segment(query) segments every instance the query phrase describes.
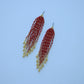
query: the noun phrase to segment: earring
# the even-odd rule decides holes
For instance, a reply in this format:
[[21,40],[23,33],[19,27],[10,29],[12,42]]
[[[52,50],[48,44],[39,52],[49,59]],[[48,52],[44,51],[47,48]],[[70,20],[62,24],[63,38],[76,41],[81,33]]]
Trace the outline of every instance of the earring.
[[44,36],[43,40],[42,41],[38,55],[36,56],[37,60],[36,62],[38,63],[36,64],[37,66],[38,71],[40,72],[40,70],[45,66],[43,65],[47,62],[48,58],[48,54],[53,43],[53,41],[55,34],[53,27],[53,26],[47,30],[45,35]]
[[24,44],[23,49],[23,57],[28,56],[28,54],[30,54],[33,50],[34,49],[40,35],[44,25],[44,16],[43,18],[44,11],[41,16],[37,17],[34,21],[32,25],[29,33],[26,37],[23,43]]

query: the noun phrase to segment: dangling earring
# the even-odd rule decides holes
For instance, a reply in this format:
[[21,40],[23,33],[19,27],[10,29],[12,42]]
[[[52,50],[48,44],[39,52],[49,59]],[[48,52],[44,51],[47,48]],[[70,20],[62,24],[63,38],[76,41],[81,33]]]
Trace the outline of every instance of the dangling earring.
[[44,25],[44,16],[43,18],[44,11],[41,16],[37,17],[34,21],[32,25],[29,33],[26,37],[23,43],[24,44],[23,49],[23,57],[28,56],[28,54],[30,54],[33,50],[34,49],[40,35]]
[[43,65],[47,62],[48,58],[48,54],[51,47],[53,43],[53,41],[55,34],[53,27],[53,26],[47,30],[45,35],[44,36],[43,40],[42,41],[38,55],[36,56],[37,60],[36,63],[37,61],[37,68],[40,73],[40,70],[45,66]]

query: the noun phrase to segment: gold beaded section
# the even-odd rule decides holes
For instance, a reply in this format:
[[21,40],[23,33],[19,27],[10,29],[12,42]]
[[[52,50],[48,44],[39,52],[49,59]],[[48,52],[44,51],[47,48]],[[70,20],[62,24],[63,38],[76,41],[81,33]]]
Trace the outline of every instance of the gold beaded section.
[[23,57],[27,56],[32,52],[34,52],[32,51],[36,48],[35,47],[36,44],[33,45],[27,53],[26,44],[26,40],[24,40],[23,45]]
[[43,62],[39,65],[39,55],[37,55],[36,58],[37,58],[36,63],[37,68],[39,73],[40,71],[44,66],[44,63],[45,65],[48,60],[48,56],[46,56]]

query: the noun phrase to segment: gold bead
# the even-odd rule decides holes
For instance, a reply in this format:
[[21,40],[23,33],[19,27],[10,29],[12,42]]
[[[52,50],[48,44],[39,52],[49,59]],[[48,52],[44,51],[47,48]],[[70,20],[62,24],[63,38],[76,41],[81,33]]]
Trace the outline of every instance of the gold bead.
[[37,71],[40,72],[40,69]]
[[27,47],[25,46],[24,44],[23,48]]
[[35,61],[38,63],[38,60]]
[[35,57],[38,58],[38,55]]

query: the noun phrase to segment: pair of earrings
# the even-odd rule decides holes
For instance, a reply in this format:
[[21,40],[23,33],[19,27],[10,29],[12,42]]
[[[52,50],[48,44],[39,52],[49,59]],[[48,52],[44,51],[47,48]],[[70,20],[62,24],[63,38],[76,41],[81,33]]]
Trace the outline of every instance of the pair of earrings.
[[[44,25],[44,20],[43,13],[41,16],[37,17],[34,21],[32,25],[29,33],[26,37],[23,43],[24,44],[23,49],[23,57],[28,56],[28,54],[30,54],[34,49],[40,35]],[[55,33],[53,27],[53,26],[47,30],[45,35],[44,35],[43,39],[41,43],[40,49],[38,55],[36,56],[37,60],[36,63],[37,61],[37,68],[40,73],[40,70],[45,66],[43,65],[47,62],[48,58],[48,54],[51,47],[52,46]]]

